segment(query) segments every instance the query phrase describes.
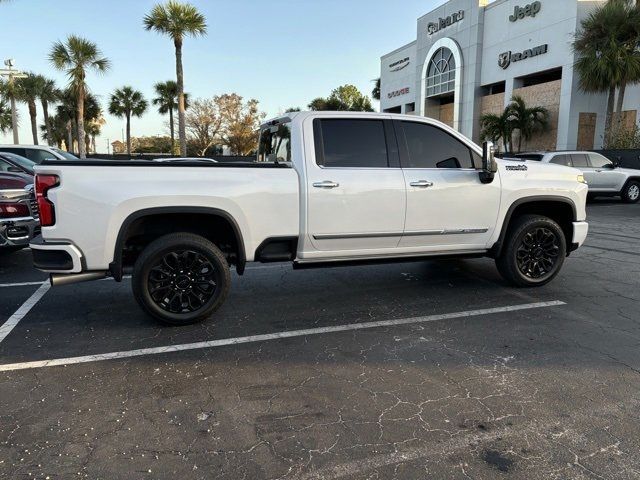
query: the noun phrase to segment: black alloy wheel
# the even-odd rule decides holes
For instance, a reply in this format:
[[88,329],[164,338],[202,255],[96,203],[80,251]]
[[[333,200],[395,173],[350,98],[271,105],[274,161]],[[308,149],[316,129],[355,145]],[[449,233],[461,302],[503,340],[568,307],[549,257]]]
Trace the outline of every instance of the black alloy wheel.
[[558,261],[560,250],[559,242],[556,235],[551,229],[544,227],[536,227],[526,232],[516,252],[516,259],[518,267],[521,273],[526,276],[533,279],[539,279],[553,271],[555,266]]
[[135,264],[132,281],[132,288],[136,300],[144,311],[161,322],[170,325],[185,325],[195,323],[206,319],[224,303],[230,288],[230,274],[228,262],[223,253],[210,241],[200,236],[187,233],[177,233],[164,236],[152,242],[142,251]]
[[147,287],[151,297],[158,306],[168,312],[175,314],[195,312],[209,301],[215,293],[220,275],[209,260],[199,252],[192,250],[174,250],[157,259],[156,263],[149,271]]
[[515,286],[524,287],[541,286],[551,281],[560,271],[567,254],[567,243],[563,229],[553,220],[542,215],[526,214],[513,219],[509,226],[501,253],[496,259],[496,264],[500,273],[504,278]]

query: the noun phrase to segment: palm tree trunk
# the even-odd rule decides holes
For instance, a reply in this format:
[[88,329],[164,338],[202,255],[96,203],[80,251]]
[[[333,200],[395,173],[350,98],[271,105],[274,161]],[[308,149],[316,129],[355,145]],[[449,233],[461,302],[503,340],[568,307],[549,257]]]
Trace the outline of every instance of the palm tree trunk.
[[[15,145],[18,145],[19,143],[18,125],[17,112],[16,99],[14,95],[10,96],[11,109],[12,123],[13,141]],[[9,80],[12,81],[14,80]]]
[[175,151],[175,130],[173,114],[173,108],[169,106],[169,121],[170,127],[171,147],[170,154],[174,155]]
[[77,111],[78,145],[79,155],[80,159],[86,159],[85,137],[84,122],[84,106],[85,94],[84,85],[78,85],[78,98]]
[[69,121],[68,119],[66,128],[67,130],[67,142],[66,148],[69,153],[73,153],[73,147],[72,128],[72,124],[70,119]]
[[605,122],[605,147],[609,145],[611,138],[611,123],[614,109],[615,99],[615,86],[611,86],[609,90],[608,96],[606,117]]
[[37,117],[36,105],[34,100],[28,100],[28,108],[30,117],[32,133],[33,141],[34,145],[38,145]]
[[44,100],[41,101],[45,123],[45,128],[47,136],[47,144],[52,147],[54,144],[52,137],[52,131],[51,120],[49,116],[48,109],[48,102]]
[[127,113],[126,118],[126,139],[128,156],[131,158],[131,144],[130,123],[130,115],[131,114]]
[[92,150],[95,155],[96,152],[96,134],[92,135]]
[[176,61],[176,70],[178,94],[178,132],[180,147],[180,155],[184,157],[186,156],[186,136],[185,115],[184,84],[182,60],[182,38],[177,38],[174,40]]
[[617,102],[616,109],[616,128],[621,128],[623,119],[623,111],[624,99],[626,91],[626,81],[623,81],[619,86]]

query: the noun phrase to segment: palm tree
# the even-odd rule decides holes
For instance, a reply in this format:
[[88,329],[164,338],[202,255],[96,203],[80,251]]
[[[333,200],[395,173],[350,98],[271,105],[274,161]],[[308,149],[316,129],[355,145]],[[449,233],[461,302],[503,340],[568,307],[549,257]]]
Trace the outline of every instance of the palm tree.
[[147,108],[147,102],[143,97],[142,93],[129,86],[126,86],[116,90],[111,96],[108,109],[110,114],[120,117],[125,117],[126,121],[126,136],[127,150],[129,157],[131,154],[131,142],[130,121],[132,115],[139,117],[143,115]]
[[55,42],[48,58],[55,68],[66,71],[70,81],[70,86],[74,91],[77,101],[77,123],[79,154],[80,158],[86,158],[84,119],[85,98],[87,93],[86,77],[88,69],[103,74],[110,66],[109,60],[103,56],[96,44],[80,37],[72,35],[67,38],[66,43]]
[[[64,140],[68,151],[73,152],[78,151],[74,148],[74,144],[77,145],[79,151],[78,127],[78,123],[75,92],[72,88],[68,88],[60,92],[59,103],[56,109],[56,113],[57,121],[64,121],[66,136]],[[97,98],[92,94],[88,92],[85,94],[84,107],[84,116],[83,123],[85,124],[103,115]]]
[[[178,107],[178,89],[176,81],[168,80],[170,81],[155,83],[154,88],[157,96],[151,102],[158,107],[158,112],[163,115],[169,113],[169,122],[171,142],[171,152],[174,153],[175,145],[175,135],[174,112]],[[188,108],[188,94],[184,92],[184,97],[185,109]]]
[[11,109],[4,100],[0,100],[0,133],[5,133],[12,129],[12,124]]
[[543,107],[528,107],[522,97],[518,96],[514,96],[510,104],[507,109],[510,115],[510,119],[513,130],[519,130],[518,145],[518,152],[521,152],[522,140],[529,141],[535,133],[547,130],[549,123],[549,113],[547,109]]
[[509,109],[505,109],[502,114],[483,114],[480,119],[481,131],[481,136],[482,140],[489,140],[496,143],[502,140],[503,142],[505,153],[511,152],[513,129],[514,131],[513,122]]
[[21,101],[27,104],[30,118],[33,141],[33,145],[38,145],[37,112],[36,102],[38,97],[40,87],[38,78],[35,74],[29,73],[25,77],[16,79],[16,98]]
[[173,40],[175,51],[176,71],[178,95],[178,130],[180,145],[180,154],[186,157],[186,132],[185,115],[184,80],[182,61],[182,49],[184,36],[192,36],[205,35],[207,30],[206,19],[194,6],[184,3],[180,3],[174,0],[170,0],[165,4],[158,4],[144,18],[143,22],[146,30],[153,30],[159,33],[167,35]]
[[[41,102],[44,118],[44,124],[48,139],[52,138],[51,131],[52,127],[49,112],[49,104],[59,100],[61,93],[56,86],[55,81],[38,74],[38,85],[39,87],[38,96]],[[49,145],[53,145],[53,143],[49,143]],[[46,141],[51,142],[51,139]]]
[[373,99],[377,100],[379,101],[381,97],[381,79],[379,76],[376,80],[374,80],[375,84],[371,94]]
[[[614,106],[620,120],[627,84],[640,82],[640,6],[626,0],[611,0],[592,11],[581,23],[581,28],[577,35],[573,45],[576,56],[575,68],[579,76],[579,86],[581,90],[591,93],[608,93],[605,135],[605,143],[608,143]],[[617,106],[615,97],[616,87],[618,91]]]

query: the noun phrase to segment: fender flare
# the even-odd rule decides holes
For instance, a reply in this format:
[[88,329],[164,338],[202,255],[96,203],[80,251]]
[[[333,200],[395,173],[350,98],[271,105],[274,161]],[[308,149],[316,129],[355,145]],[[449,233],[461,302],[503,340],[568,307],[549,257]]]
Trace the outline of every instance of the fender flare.
[[499,238],[489,250],[489,257],[496,258],[501,254],[504,242],[514,211],[520,206],[527,204],[539,202],[554,202],[568,204],[572,209],[573,214],[572,218],[573,222],[577,221],[577,209],[575,204],[572,199],[565,197],[548,195],[546,196],[532,196],[519,198],[512,203],[508,209],[503,221]]
[[207,214],[224,218],[232,227],[238,243],[238,252],[236,266],[236,270],[239,275],[243,275],[246,265],[246,254],[244,242],[241,230],[234,217],[227,212],[223,210],[211,207],[202,207],[178,206],[176,207],[156,207],[139,210],[132,213],[124,219],[120,227],[116,240],[114,248],[113,260],[109,265],[109,270],[116,281],[121,281],[123,276],[122,255],[126,234],[133,222],[141,218],[149,216],[163,214],[190,213]]

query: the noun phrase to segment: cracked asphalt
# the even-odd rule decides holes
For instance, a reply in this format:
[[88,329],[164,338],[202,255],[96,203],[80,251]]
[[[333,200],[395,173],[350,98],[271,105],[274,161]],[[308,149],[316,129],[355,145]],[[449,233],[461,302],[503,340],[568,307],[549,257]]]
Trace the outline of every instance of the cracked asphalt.
[[[591,231],[586,246],[571,255],[557,280],[540,289],[512,289],[503,283],[489,259],[440,261],[293,272],[289,265],[260,265],[248,269],[244,277],[234,276],[231,297],[210,323],[182,328],[160,328],[140,312],[131,296],[129,282],[102,281],[50,289],[0,345],[0,364],[79,356],[373,321],[397,319],[558,300],[566,305],[436,321],[324,334],[80,364],[0,372],[0,479],[46,479],[441,479],[639,479],[640,467],[640,207],[603,199],[587,206]],[[0,284],[39,282],[45,277],[31,268],[29,251],[0,256]],[[39,287],[35,284],[0,288],[0,324],[4,323]]]

